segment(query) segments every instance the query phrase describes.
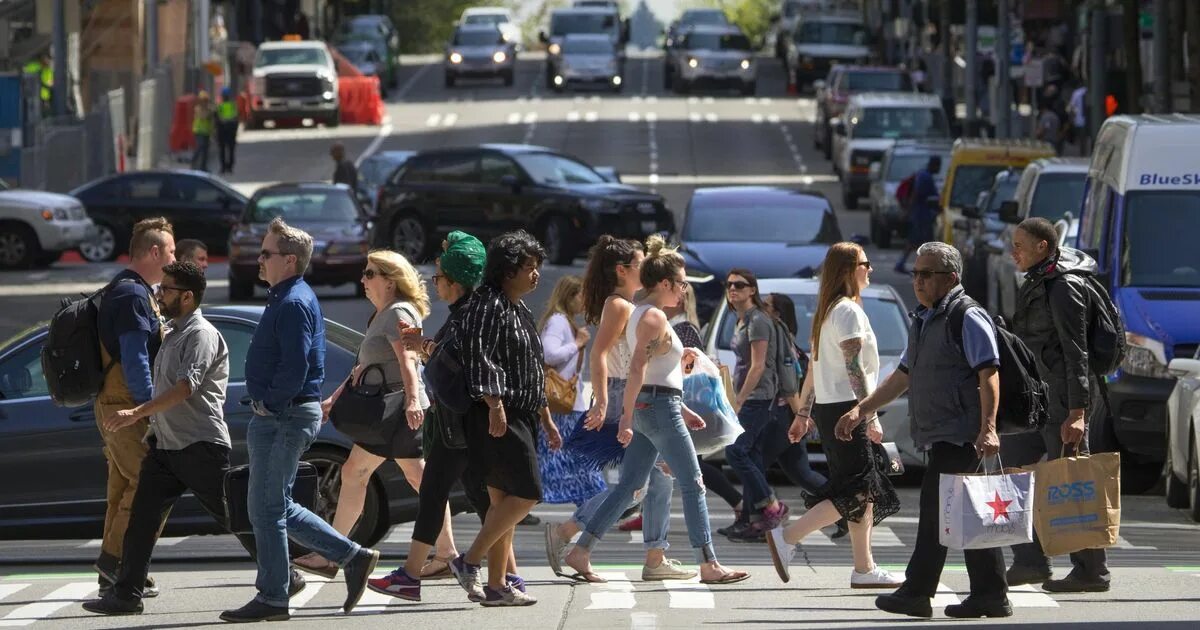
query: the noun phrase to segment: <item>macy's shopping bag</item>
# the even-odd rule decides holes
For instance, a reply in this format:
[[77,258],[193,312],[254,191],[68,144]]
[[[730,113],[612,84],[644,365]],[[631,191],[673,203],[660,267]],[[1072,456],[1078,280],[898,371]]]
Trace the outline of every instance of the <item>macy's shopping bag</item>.
[[1039,484],[1034,504],[1035,525],[1042,548],[1048,558],[1085,549],[1103,548],[1115,545],[1118,539],[1121,507],[1120,500],[1120,453],[1100,453],[1088,456],[1066,457],[1039,463],[1026,468],[1036,472]]
[[939,492],[942,522],[939,533],[940,543],[948,548],[959,549],[985,549],[1031,542],[1033,537],[1033,521],[1034,473],[1011,468],[995,474],[941,474]]

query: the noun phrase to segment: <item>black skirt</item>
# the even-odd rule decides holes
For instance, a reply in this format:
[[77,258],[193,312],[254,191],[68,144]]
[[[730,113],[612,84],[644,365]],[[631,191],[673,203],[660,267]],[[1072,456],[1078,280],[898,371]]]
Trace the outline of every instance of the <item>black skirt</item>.
[[542,498],[542,485],[537,457],[538,413],[506,407],[507,430],[503,436],[496,438],[489,434],[488,406],[478,402],[470,408],[465,419],[470,466],[474,467],[474,473],[484,480],[486,486],[521,498],[540,502]]
[[899,499],[889,479],[882,471],[883,462],[879,462],[875,449],[871,448],[867,435],[865,421],[854,430],[851,441],[842,441],[835,436],[835,428],[840,417],[855,406],[855,400],[838,403],[812,405],[812,415],[820,435],[829,470],[828,481],[816,493],[805,495],[806,507],[811,508],[825,500],[831,501],[839,513],[850,522],[861,522],[868,504],[873,504],[873,524],[877,525],[887,517],[899,511]]

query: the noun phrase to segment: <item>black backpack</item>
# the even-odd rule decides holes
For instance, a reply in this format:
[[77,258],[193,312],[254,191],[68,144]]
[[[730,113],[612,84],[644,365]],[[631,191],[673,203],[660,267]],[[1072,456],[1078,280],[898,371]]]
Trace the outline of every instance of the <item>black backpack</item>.
[[1111,299],[1107,290],[1097,277],[1089,273],[1075,272],[1068,272],[1083,278],[1088,300],[1087,345],[1089,370],[1100,379],[1117,372],[1126,354],[1126,343],[1125,332],[1119,311]]
[[[996,335],[999,358],[999,390],[996,429],[997,433],[1003,435],[1023,433],[1040,430],[1048,421],[1048,385],[1041,379],[1034,355],[1022,340],[1005,328],[1000,327],[991,322]],[[948,314],[948,325],[958,346],[962,347],[962,331],[966,310],[980,305],[970,298],[964,297],[956,302]]]
[[63,298],[61,308],[51,319],[47,338],[41,353],[42,370],[52,401],[60,407],[75,407],[87,404],[98,394],[110,369],[116,362],[112,359],[106,364],[102,362],[98,317],[101,300],[114,283],[110,283],[93,294],[76,299]]

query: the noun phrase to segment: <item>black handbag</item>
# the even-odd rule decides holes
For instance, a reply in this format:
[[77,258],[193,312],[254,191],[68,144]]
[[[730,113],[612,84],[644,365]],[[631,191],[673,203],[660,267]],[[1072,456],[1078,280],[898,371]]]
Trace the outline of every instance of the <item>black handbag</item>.
[[[253,534],[248,511],[248,487],[250,471],[249,464],[227,469],[224,479],[224,499],[227,529],[233,534]],[[318,478],[317,469],[311,463],[302,461],[298,465],[297,472],[291,495],[294,501],[312,511],[317,502]]]
[[426,362],[424,375],[427,387],[432,396],[445,410],[458,414],[466,414],[472,403],[461,358],[460,338],[456,325],[448,321],[447,326],[453,326],[436,345]]
[[871,446],[875,453],[876,461],[880,471],[887,476],[900,476],[904,474],[905,468],[896,443],[892,442],[888,442],[876,443],[872,442]]
[[[386,414],[388,390],[383,370],[378,364],[367,366],[360,375],[358,383],[354,384],[348,379],[334,404],[330,413],[331,422],[338,431],[358,443],[377,445],[390,444],[398,420],[403,421],[404,412],[402,406],[398,414]],[[365,377],[372,372],[378,373],[380,380],[378,385],[364,384]]]

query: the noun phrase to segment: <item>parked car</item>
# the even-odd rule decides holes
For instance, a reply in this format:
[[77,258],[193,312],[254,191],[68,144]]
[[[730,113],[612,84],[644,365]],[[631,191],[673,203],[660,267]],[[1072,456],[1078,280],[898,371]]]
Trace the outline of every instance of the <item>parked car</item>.
[[825,80],[814,81],[813,85],[816,95],[817,112],[814,124],[814,148],[822,148],[826,159],[831,159],[832,143],[832,128],[829,121],[841,116],[852,95],[865,92],[906,92],[911,93],[916,91],[909,73],[903,69],[886,66],[868,66],[834,65]]
[[395,171],[413,155],[416,151],[396,150],[375,152],[362,161],[357,170],[357,180],[355,192],[360,203],[373,218],[377,214],[379,193],[382,186]]
[[870,40],[867,29],[859,12],[822,11],[802,14],[786,37],[785,70],[789,81],[799,90],[814,81],[826,77],[831,67],[837,64],[866,64],[871,57]]
[[843,239],[837,217],[828,200],[821,194],[775,187],[735,186],[695,189],[685,211],[680,236],[681,252],[684,256],[690,281],[696,293],[698,313],[703,320],[724,302],[724,282],[729,269],[737,267],[747,268],[760,277],[805,277],[815,275],[830,245]]
[[461,228],[478,236],[484,241],[503,232],[519,228],[528,230],[540,239],[548,251],[548,263],[569,264],[602,234],[641,239],[653,233],[674,233],[674,220],[662,196],[608,181],[592,167],[572,157],[539,146],[490,144],[476,147],[426,150],[410,158],[382,188],[372,242],[377,247],[392,247],[414,261],[425,260],[448,232]]
[[962,243],[963,271],[962,285],[967,294],[981,304],[988,303],[989,281],[989,260],[1006,226],[1001,220],[1000,211],[1004,204],[1015,199],[1021,174],[1019,170],[1010,169],[996,173],[991,187],[980,193],[975,203],[964,207],[962,211],[965,218],[955,230],[961,229],[965,234],[956,241]]
[[519,50],[522,46],[520,28],[510,9],[501,7],[471,7],[464,9],[457,25],[468,25],[472,26],[487,25],[495,26],[500,32],[505,41],[514,45]]
[[[1024,273],[1017,270],[1011,256],[1013,231],[1017,223],[1029,217],[1040,217],[1055,222],[1065,219],[1076,226],[1084,197],[1088,165],[1087,158],[1042,158],[1031,163],[1022,171],[1010,202],[998,206],[997,216],[1004,226],[992,244],[987,263],[987,305],[990,312],[1010,316],[1015,310],[1017,292],[1024,279]],[[1064,245],[1071,228],[1067,226],[1062,229]]]
[[907,238],[908,223],[896,197],[896,192],[901,182],[918,171],[926,168],[930,157],[937,155],[942,158],[942,168],[935,176],[935,182],[939,188],[943,185],[945,172],[949,162],[950,146],[949,141],[912,141],[899,141],[892,147],[885,151],[881,161],[872,163],[869,170],[870,187],[868,192],[870,211],[870,238],[874,244],[885,249],[891,246],[893,233]]
[[339,80],[335,63],[326,43],[318,41],[289,41],[264,41],[257,49],[249,89],[249,109],[244,125],[249,129],[258,129],[268,120],[309,118],[328,127],[335,127],[340,124],[340,109]]
[[719,26],[700,25],[689,28],[683,35],[681,43],[669,50],[664,59],[664,87],[681,94],[686,93],[699,86],[727,87],[736,88],[744,95],[753,95],[757,88],[757,65],[753,48],[750,41],[738,27],[730,25]]
[[[870,321],[877,340],[880,363],[879,380],[883,381],[898,367],[900,358],[908,343],[909,321],[908,310],[899,294],[889,285],[873,284],[862,292],[863,308]],[[798,327],[795,343],[811,356],[810,344],[812,320],[817,307],[819,280],[812,278],[759,278],[759,294],[778,293],[787,295],[795,305]],[[923,454],[917,451],[910,432],[908,395],[904,395],[881,409],[879,415],[886,439],[896,443],[906,468],[922,468],[925,464]],[[732,342],[737,316],[723,299],[704,332],[705,349],[707,354],[717,362],[732,368],[735,364]],[[819,440],[809,444],[814,462],[824,462]],[[821,439],[834,439],[831,435]]]
[[840,177],[842,185],[842,199],[846,209],[857,209],[859,198],[868,194],[870,185],[869,174],[871,164],[880,161],[886,150],[901,139],[950,140],[950,129],[939,99],[934,95],[893,93],[864,93],[852,96],[843,116],[834,120],[833,150],[834,170]]
[[378,78],[381,97],[387,98],[388,86],[395,83],[394,71],[386,62],[386,56],[380,54],[378,43],[364,39],[340,44],[337,51],[361,73],[365,76]]
[[394,59],[398,57],[401,44],[398,31],[388,15],[374,14],[360,14],[346,17],[341,23],[337,32],[334,37],[335,41],[342,42],[362,38],[367,38],[385,43],[386,48],[386,54]]
[[560,55],[555,56],[551,64],[553,76],[553,89],[558,93],[571,86],[583,86],[598,87],[620,92],[623,86],[623,68],[621,59],[608,36],[603,34],[568,34],[562,39]]
[[259,279],[259,257],[262,240],[272,219],[279,217],[310,234],[314,239],[313,253],[304,277],[309,284],[336,286],[352,282],[358,294],[362,296],[361,274],[369,248],[368,241],[370,226],[369,219],[350,188],[342,184],[312,183],[283,183],[259,189],[248,202],[244,213],[229,239],[229,300],[234,301],[251,299],[255,285],[266,286]]
[[1167,403],[1167,452],[1165,497],[1168,507],[1186,509],[1190,518],[1200,523],[1200,429],[1200,364],[1200,349],[1191,358],[1179,357],[1172,359],[1169,365],[1170,372],[1177,379]]
[[0,269],[24,269],[47,266],[58,260],[63,251],[76,248],[85,240],[94,237],[95,227],[79,200],[71,196],[33,190],[11,189],[0,179]]
[[607,8],[572,8],[557,8],[551,12],[548,29],[539,32],[539,39],[547,48],[547,61],[545,75],[545,84],[548,89],[554,89],[554,69],[562,52],[563,39],[570,34],[598,34],[607,35],[623,66],[624,56],[624,45],[628,40],[628,32],[623,26],[617,11]]
[[[0,348],[0,435],[0,476],[21,482],[0,485],[0,539],[74,539],[99,538],[104,522],[107,467],[91,404],[74,408],[59,408],[51,402],[41,368],[40,352],[47,336],[47,324],[41,323],[15,336]],[[263,310],[260,306],[204,306],[204,315],[220,332],[228,345],[230,371],[224,413],[233,443],[232,465],[247,464],[246,430],[251,417],[244,372],[246,352]],[[387,462],[375,472],[364,502],[363,516],[349,536],[364,546],[380,541],[391,525],[415,519],[418,498],[395,465]],[[303,458],[317,467],[321,480],[316,512],[331,522],[339,500],[336,480],[353,443],[326,422]],[[352,367],[363,335],[326,319],[326,375],[322,396],[329,396]],[[171,536],[224,532],[189,493],[173,507],[164,533]],[[454,502],[461,506],[461,496]]]
[[514,44],[505,40],[500,31],[494,25],[472,25],[458,27],[446,48],[444,65],[444,83],[446,87],[453,87],[459,78],[467,77],[478,78],[501,78],[505,86],[512,86],[514,79],[516,56],[516,48]]
[[683,36],[692,26],[724,26],[730,24],[726,15],[722,9],[716,8],[692,8],[684,10],[676,20],[672,21],[665,31],[664,50],[668,53],[676,46],[682,43]]
[[163,216],[172,223],[176,238],[191,238],[203,241],[211,253],[226,254],[229,233],[243,213],[248,199],[222,180],[206,172],[186,170],[158,170],[120,173],[89,182],[68,193],[80,201],[95,224],[95,237],[80,244],[80,253],[89,261],[110,261],[127,252],[133,225],[144,218]]

